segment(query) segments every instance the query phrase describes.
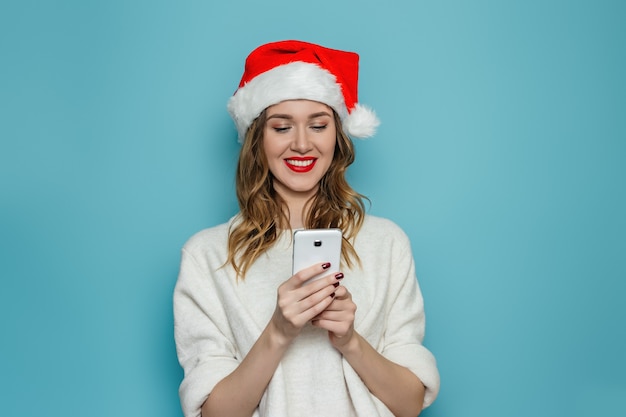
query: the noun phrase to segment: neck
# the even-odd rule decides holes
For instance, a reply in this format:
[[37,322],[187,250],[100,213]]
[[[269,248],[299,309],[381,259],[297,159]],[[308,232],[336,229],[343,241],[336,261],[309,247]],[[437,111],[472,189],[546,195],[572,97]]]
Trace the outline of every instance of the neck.
[[307,212],[312,202],[314,194],[285,195],[281,193],[281,196],[286,203],[285,212],[292,230],[296,229],[305,228],[307,217]]
[[285,210],[291,229],[295,229],[304,228],[306,221],[306,213],[310,206],[314,197],[318,191],[317,188],[304,192],[296,192],[285,187],[278,186],[278,184],[274,184],[274,188],[286,204]]
[[312,201],[308,198],[304,199],[292,199],[287,202],[287,216],[289,220],[290,226],[293,230],[294,229],[304,228],[306,221],[306,212]]

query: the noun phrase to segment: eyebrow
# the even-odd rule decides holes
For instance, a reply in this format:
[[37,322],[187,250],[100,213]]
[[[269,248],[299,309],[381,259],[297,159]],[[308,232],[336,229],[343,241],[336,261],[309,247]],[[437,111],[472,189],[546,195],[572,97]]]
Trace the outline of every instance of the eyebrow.
[[[266,120],[269,120],[273,118],[292,120],[295,118],[292,115],[288,114],[274,114],[269,116],[268,116]],[[326,116],[331,117],[331,115],[327,112],[318,112],[312,114],[308,116],[308,120],[314,119],[319,117]]]

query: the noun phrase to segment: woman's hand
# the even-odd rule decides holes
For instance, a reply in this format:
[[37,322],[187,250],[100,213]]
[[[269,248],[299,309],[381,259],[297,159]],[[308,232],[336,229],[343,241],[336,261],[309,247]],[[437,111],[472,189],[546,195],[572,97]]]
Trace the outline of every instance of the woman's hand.
[[312,320],[313,325],[328,331],[330,342],[338,350],[357,373],[370,391],[388,407],[395,416],[415,416],[419,414],[423,406],[425,387],[416,375],[407,369],[387,359],[373,348],[354,328],[356,306],[349,291],[344,286],[340,286],[336,288],[334,299],[326,309]]
[[327,269],[331,265],[327,263],[314,265],[297,273],[278,287],[277,305],[270,323],[279,336],[282,343],[288,344],[297,336],[305,325],[327,308],[333,301],[334,294],[336,289],[334,285],[339,280],[332,274],[307,284],[305,282]]
[[335,291],[335,295],[329,307],[315,317],[311,322],[314,326],[328,330],[331,344],[343,354],[345,349],[349,348],[351,342],[355,341],[354,322],[356,310],[356,306],[349,291],[343,286],[338,286]]
[[202,416],[249,416],[253,414],[290,343],[300,332],[304,325],[328,307],[333,301],[334,286],[338,281],[335,275],[331,274],[305,285],[309,279],[327,270],[329,264],[317,264],[299,272],[280,285],[278,289],[277,304],[273,315],[266,327],[252,347],[235,370],[216,384],[202,407]]

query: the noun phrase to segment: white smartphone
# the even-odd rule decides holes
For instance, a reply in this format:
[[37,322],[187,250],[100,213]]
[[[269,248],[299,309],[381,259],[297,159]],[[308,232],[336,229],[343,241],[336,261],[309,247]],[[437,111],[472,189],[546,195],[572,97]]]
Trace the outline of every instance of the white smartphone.
[[340,229],[332,228],[334,229],[305,229],[295,231],[293,245],[293,260],[292,275],[304,269],[317,263],[330,262],[331,264],[330,268],[310,279],[307,283],[313,281],[329,274],[339,272],[341,256],[342,234]]

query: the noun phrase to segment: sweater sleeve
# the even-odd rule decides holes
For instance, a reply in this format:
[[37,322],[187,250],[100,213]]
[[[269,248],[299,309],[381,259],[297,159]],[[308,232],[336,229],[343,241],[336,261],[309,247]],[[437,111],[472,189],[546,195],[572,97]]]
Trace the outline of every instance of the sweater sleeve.
[[422,345],[425,331],[425,318],[423,298],[416,278],[414,262],[408,239],[403,232],[392,251],[391,274],[390,279],[395,282],[390,286],[388,319],[384,336],[384,346],[382,354],[390,360],[407,368],[417,375],[426,388],[424,403],[424,408],[428,407],[435,399],[439,391],[440,379],[435,359],[431,352]]
[[216,384],[235,369],[238,365],[237,350],[233,344],[226,315],[218,296],[209,268],[200,266],[191,254],[183,249],[179,276],[174,292],[174,332],[178,357],[184,372],[184,377],[179,389],[181,404],[185,417],[200,417],[202,405]]

